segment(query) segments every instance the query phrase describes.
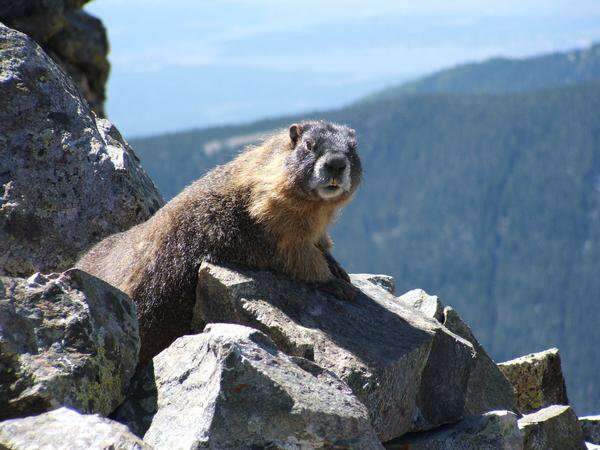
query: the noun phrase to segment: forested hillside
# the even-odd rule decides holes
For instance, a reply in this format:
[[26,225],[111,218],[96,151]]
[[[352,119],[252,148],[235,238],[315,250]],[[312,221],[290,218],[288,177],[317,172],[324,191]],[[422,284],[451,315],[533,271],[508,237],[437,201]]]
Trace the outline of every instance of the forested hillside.
[[[384,95],[339,110],[301,116],[321,117],[349,124],[357,129],[365,171],[364,185],[354,201],[344,212],[333,232],[336,243],[335,253],[349,270],[388,273],[395,275],[399,293],[418,286],[439,295],[461,313],[497,361],[553,346],[561,348],[570,397],[579,414],[595,412],[600,405],[597,375],[600,371],[600,331],[597,305],[600,300],[600,126],[600,84],[591,84],[496,94],[432,93]],[[148,171],[168,199],[215,164],[227,161],[246,143],[255,141],[259,134],[300,118],[288,117],[241,126],[208,129],[136,140],[132,142]],[[565,69],[555,85],[568,85],[591,77],[575,78],[581,66],[576,57],[570,71]],[[526,76],[527,67],[522,60],[520,71],[506,73],[508,77]],[[537,70],[539,58],[533,59],[531,71]],[[498,82],[492,91],[502,92],[502,83]]]
[[367,101],[385,98],[389,99],[408,94],[425,93],[485,93],[518,92],[567,85],[581,84],[597,80],[600,76],[600,43],[587,48],[563,53],[556,53],[521,59],[496,58],[480,63],[467,64],[441,71],[405,84],[387,89],[366,98]]

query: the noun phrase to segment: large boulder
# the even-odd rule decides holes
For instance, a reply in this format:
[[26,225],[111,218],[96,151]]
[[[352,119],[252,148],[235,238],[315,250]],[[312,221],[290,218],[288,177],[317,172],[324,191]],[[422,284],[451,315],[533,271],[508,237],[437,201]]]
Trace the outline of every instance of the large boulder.
[[585,441],[593,444],[600,445],[600,415],[596,415],[594,416],[585,416],[579,418],[579,422],[583,432]]
[[152,181],[143,170],[137,157],[110,122],[95,117],[71,80],[36,44],[23,34],[0,25],[0,134],[0,172],[0,275],[27,276],[38,271],[43,273],[64,270],[73,265],[78,255],[92,244],[107,236],[145,220],[164,203]]
[[38,449],[49,450],[98,450],[102,449],[123,450],[151,450],[150,446],[134,435],[123,425],[97,415],[84,415],[67,408],[61,408],[36,416],[9,420],[0,422],[0,448],[14,450],[34,450]]
[[581,427],[575,414],[571,407],[566,405],[553,405],[524,416],[518,422],[519,428],[523,431],[524,437],[524,450],[573,450],[586,448]]
[[349,388],[334,375],[309,361],[284,355],[265,334],[251,328],[228,324],[209,324],[202,334],[181,337],[154,358],[154,370],[158,392],[158,410],[143,440],[158,448],[197,449],[308,448],[383,449],[370,425],[367,410],[352,393]]
[[531,354],[498,364],[500,369],[515,389],[517,397],[517,406],[520,412],[524,414],[555,404],[565,405],[569,403],[567,396],[565,381],[562,372],[560,355],[558,349],[552,348],[545,351]]
[[11,0],[9,1],[0,1],[0,22],[31,37],[60,65],[71,75],[92,109],[100,116],[104,116],[105,87],[110,67],[107,58],[109,47],[105,29],[101,21],[80,9],[87,0]]
[[220,266],[204,262],[199,271],[196,309],[194,315],[196,328],[200,330],[204,323],[217,321],[244,324],[261,330],[271,337],[279,349],[289,354],[307,358],[338,375],[368,408],[374,428],[383,442],[410,431],[423,430],[459,420],[468,413],[466,403],[468,382],[475,365],[475,350],[471,344],[409,306],[405,305],[384,289],[372,283],[358,284],[368,294],[358,295],[354,302],[344,301],[323,293],[308,285],[271,272],[244,269],[232,266]]
[[507,411],[493,411],[480,415],[467,417],[456,424],[445,426],[439,429],[425,432],[413,433],[394,440],[385,444],[386,449],[391,450],[516,450],[523,450],[523,435],[517,424],[517,417],[514,413]]
[[28,279],[0,277],[0,419],[36,414],[65,404],[84,412],[110,414],[123,400],[125,391],[135,369],[140,345],[135,305],[125,294],[99,279],[77,269],[72,269],[64,273],[44,276],[37,273]]

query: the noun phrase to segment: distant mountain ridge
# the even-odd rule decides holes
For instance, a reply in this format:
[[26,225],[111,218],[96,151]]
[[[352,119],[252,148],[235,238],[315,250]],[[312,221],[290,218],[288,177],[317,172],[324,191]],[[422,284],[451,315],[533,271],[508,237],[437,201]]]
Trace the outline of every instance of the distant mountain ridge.
[[[228,161],[247,143],[265,132],[303,118],[316,117],[347,123],[357,129],[366,182],[334,228],[335,253],[349,270],[389,273],[395,276],[399,292],[418,287],[439,295],[460,312],[497,361],[553,346],[561,348],[570,397],[579,414],[596,413],[600,408],[600,393],[596,382],[600,367],[600,334],[598,306],[600,296],[600,174],[600,69],[594,79],[592,67],[600,67],[600,46],[585,50],[515,61],[493,60],[450,70],[379,94],[341,109],[266,120],[244,125],[214,128],[132,140],[132,145],[167,199],[215,165]],[[543,61],[548,61],[547,70],[554,74],[543,74]],[[494,79],[492,67],[500,67]],[[449,92],[439,92],[446,85]]]
[[561,86],[576,85],[591,82],[600,79],[600,42],[587,48],[561,53],[553,53],[524,59],[493,58],[480,63],[471,63],[440,71],[399,86],[388,88],[359,101],[376,101],[385,98],[389,99],[408,94],[437,93],[496,93],[529,91]]

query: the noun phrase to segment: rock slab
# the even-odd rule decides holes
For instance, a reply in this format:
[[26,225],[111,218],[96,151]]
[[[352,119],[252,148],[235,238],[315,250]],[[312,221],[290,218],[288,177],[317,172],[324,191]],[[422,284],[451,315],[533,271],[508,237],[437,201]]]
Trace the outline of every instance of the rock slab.
[[271,272],[216,265],[204,262],[200,268],[195,316],[197,330],[208,322],[225,322],[242,324],[259,329],[268,335],[284,353],[311,359],[320,366],[334,373],[349,385],[355,394],[368,408],[372,423],[381,440],[386,441],[410,431],[428,429],[458,420],[464,416],[467,384],[473,365],[474,350],[471,344],[450,332],[437,322],[402,304],[391,294],[377,285],[361,286],[369,295],[361,294],[351,303],[323,293],[308,285]]
[[566,405],[553,405],[524,416],[518,422],[519,428],[523,431],[524,437],[524,446],[525,450],[566,450],[585,449],[586,447],[583,438],[583,434],[577,418],[571,407]]
[[28,279],[0,277],[0,419],[32,415],[64,405],[72,407],[83,412],[109,414],[124,400],[124,393],[136,367],[139,348],[139,339],[135,305],[125,294],[99,279],[77,269],[72,269],[61,274],[44,275],[36,274]]
[[515,389],[517,398],[517,406],[520,412],[524,414],[552,405],[565,405],[569,403],[564,379],[561,367],[561,361],[558,349],[552,348],[545,351],[528,355],[498,364],[500,369]]
[[35,272],[44,273],[67,270],[82,252],[105,236],[124,230],[150,217],[163,203],[162,197],[141,166],[139,159],[109,121],[95,117],[71,80],[39,46],[25,35],[0,24],[0,275],[28,276]]
[[347,386],[331,373],[306,360],[282,354],[265,334],[247,327],[229,324],[209,324],[202,334],[180,337],[168,348],[154,358],[154,370],[158,393],[158,410],[143,440],[157,448],[182,449],[212,448],[216,449],[293,448],[319,449],[332,448],[357,449],[383,449],[370,425],[367,411]]
[[507,411],[492,411],[482,415],[467,417],[456,424],[444,426],[436,430],[406,435],[385,444],[386,449],[391,450],[513,450],[523,450],[523,435],[517,424],[517,417],[514,413]]
[[123,425],[97,415],[84,415],[64,407],[36,416],[0,422],[0,448],[14,450],[98,450],[102,449],[123,450],[151,450],[150,446],[134,435]]

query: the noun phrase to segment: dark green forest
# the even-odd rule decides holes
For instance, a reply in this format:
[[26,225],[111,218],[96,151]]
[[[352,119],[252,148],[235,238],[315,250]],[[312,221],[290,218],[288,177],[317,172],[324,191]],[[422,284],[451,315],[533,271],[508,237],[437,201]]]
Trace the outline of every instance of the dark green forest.
[[496,59],[451,69],[375,95],[338,110],[268,120],[246,125],[205,129],[132,140],[132,146],[167,199],[215,165],[227,161],[247,143],[256,140],[258,135],[302,118],[324,118],[349,124],[357,130],[365,172],[364,183],[354,202],[346,208],[333,229],[336,255],[350,271],[389,273],[396,278],[398,293],[419,287],[436,294],[459,311],[497,362],[556,345],[561,350],[569,395],[579,415],[600,411],[600,389],[597,382],[600,371],[600,334],[598,306],[600,299],[600,69],[600,46],[585,50],[521,60]]

